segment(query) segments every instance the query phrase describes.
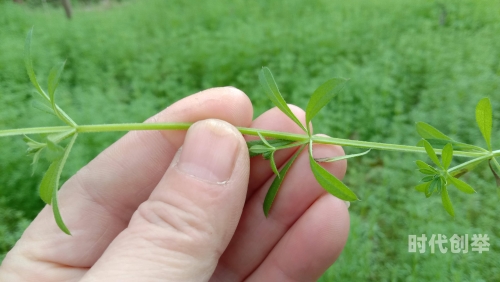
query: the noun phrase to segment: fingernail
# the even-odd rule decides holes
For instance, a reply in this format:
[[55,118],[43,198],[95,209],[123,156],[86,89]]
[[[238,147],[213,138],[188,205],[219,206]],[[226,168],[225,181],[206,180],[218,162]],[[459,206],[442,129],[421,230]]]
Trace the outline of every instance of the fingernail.
[[350,204],[350,202],[348,201],[344,201],[344,202],[346,205],[349,210]]
[[186,173],[206,181],[221,183],[229,180],[232,174],[238,151],[239,143],[237,136],[235,132],[228,123],[217,120],[206,120],[194,124],[188,130],[178,163],[178,168]]

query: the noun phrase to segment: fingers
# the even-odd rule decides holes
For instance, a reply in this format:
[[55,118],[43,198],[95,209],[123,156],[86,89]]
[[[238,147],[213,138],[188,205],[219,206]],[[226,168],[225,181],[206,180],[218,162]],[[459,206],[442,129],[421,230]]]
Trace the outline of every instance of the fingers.
[[264,261],[251,275],[246,281],[316,281],[339,256],[346,243],[349,231],[349,217],[346,204],[342,201],[328,194],[325,194],[316,201],[290,229],[275,247]]
[[[244,279],[262,263],[266,257],[297,220],[302,217],[308,208],[320,197],[326,193],[322,187],[318,184],[310,169],[308,153],[305,149],[298,157],[290,169],[274,202],[268,218],[264,216],[262,205],[268,189],[273,179],[269,179],[246,203],[239,226],[230,244],[221,258],[219,265],[214,274],[216,278],[222,281],[232,281]],[[318,144],[313,146],[315,157],[330,157],[343,155],[342,147]],[[346,161],[321,164],[338,178],[343,178],[346,167]]]
[[128,228],[115,239],[103,255],[84,277],[83,281],[206,281],[211,277],[220,256],[225,249],[237,226],[245,200],[249,173],[249,158],[245,142],[241,134],[230,124],[217,120],[206,120],[194,124],[189,130],[182,148],[170,167],[147,201],[143,203],[134,214]]
[[[127,134],[107,149],[63,185],[59,195],[60,208],[64,219],[72,233],[72,237],[66,235],[59,230],[55,223],[50,207],[45,207],[27,230],[20,241],[9,254],[3,265],[20,257],[29,257],[31,261],[26,261],[20,266],[14,262],[13,268],[19,266],[21,270],[35,266],[30,262],[45,262],[44,269],[52,269],[58,273],[69,266],[86,268],[94,264],[109,244],[127,225],[133,213],[141,203],[146,200],[163,176],[171,161],[184,139],[185,132],[136,131]],[[233,88],[213,88],[188,97],[169,107],[150,120],[156,122],[190,122],[210,118],[217,118],[239,126],[250,126],[252,117],[252,107],[247,95]]]

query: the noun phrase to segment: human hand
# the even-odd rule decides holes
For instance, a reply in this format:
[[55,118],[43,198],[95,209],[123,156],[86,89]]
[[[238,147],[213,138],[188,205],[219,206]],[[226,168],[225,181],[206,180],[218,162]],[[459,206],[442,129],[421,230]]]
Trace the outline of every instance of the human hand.
[[[314,281],[336,260],[345,244],[349,228],[349,216],[344,202],[326,193],[315,180],[310,170],[307,152],[303,151],[289,171],[268,218],[264,216],[262,204],[273,175],[269,162],[259,157],[249,158],[244,138],[232,125],[298,133],[301,129],[277,109],[271,109],[252,122],[253,110],[248,97],[237,89],[227,87],[210,89],[185,98],[151,118],[148,122],[197,122],[187,131],[134,131],[127,134],[103,152],[64,184],[59,195],[60,209],[73,236],[64,235],[55,224],[50,206],[43,209],[4,260],[0,270],[0,281],[268,281]],[[344,154],[339,146],[315,145],[315,157],[329,157]],[[347,166],[344,160],[322,165],[341,179]],[[293,155],[294,148],[275,153],[276,166],[281,166]],[[302,110],[292,106],[292,111],[303,121],[305,116]]]

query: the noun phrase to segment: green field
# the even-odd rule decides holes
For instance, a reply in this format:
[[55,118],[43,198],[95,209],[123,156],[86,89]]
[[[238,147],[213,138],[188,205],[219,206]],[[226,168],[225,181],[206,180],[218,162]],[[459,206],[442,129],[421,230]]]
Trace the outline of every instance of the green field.
[[[310,94],[321,83],[334,76],[350,78],[348,86],[316,119],[315,130],[336,137],[415,145],[419,138],[415,130],[415,121],[428,122],[459,141],[485,146],[475,122],[474,109],[479,99],[486,96],[492,99],[494,116],[493,147],[499,149],[500,83],[500,3],[492,0],[432,1],[428,0],[280,1],[169,1],[123,1],[110,6],[76,6],[73,20],[67,21],[62,10],[48,6],[28,7],[0,0],[0,129],[61,124],[55,118],[31,108],[33,90],[24,69],[23,56],[24,41],[27,31],[34,25],[33,52],[35,69],[43,85],[52,65],[68,59],[59,89],[59,105],[80,124],[140,122],[181,98],[206,88],[231,85],[243,90],[252,99],[256,116],[273,106],[258,85],[258,73],[262,66],[270,67],[287,102],[304,107]],[[500,249],[499,198],[494,180],[486,165],[464,176],[464,180],[476,188],[478,194],[466,195],[454,189],[449,192],[457,214],[454,220],[444,210],[437,196],[427,199],[413,188],[420,180],[414,161],[419,158],[426,160],[424,155],[380,152],[372,152],[367,156],[350,161],[345,181],[363,200],[350,206],[351,232],[347,245],[338,261],[325,274],[321,281],[500,281]],[[42,162],[31,179],[30,159],[25,156],[25,145],[20,138],[1,138],[0,143],[0,261],[43,205],[36,192],[46,162]],[[487,234],[490,238],[490,250],[481,254],[470,250],[465,254],[408,252],[408,235],[462,235]],[[78,140],[63,174],[65,180],[122,134],[84,134]]]

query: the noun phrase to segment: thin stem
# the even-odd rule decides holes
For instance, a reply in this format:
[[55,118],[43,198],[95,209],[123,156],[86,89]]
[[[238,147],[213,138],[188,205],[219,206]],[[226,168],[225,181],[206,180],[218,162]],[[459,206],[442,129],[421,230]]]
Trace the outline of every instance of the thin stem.
[[14,136],[19,135],[41,134],[52,133],[58,133],[67,131],[72,129],[74,127],[68,126],[55,126],[53,127],[38,127],[28,128],[16,129],[0,130],[0,137]]
[[492,158],[494,164],[498,171],[500,171],[500,165],[496,159],[494,158]]
[[[273,138],[306,143],[311,139],[314,143],[329,144],[379,150],[392,151],[422,153],[426,153],[424,148],[415,146],[382,143],[345,139],[320,136],[314,136],[310,137],[306,134],[299,134],[251,128],[236,127],[242,134],[249,135],[258,136],[259,132],[263,136]],[[0,137],[32,134],[55,133],[64,132],[75,128],[78,133],[103,132],[143,130],[187,130],[193,123],[127,123],[125,124],[82,125],[73,126],[39,127],[18,129],[0,130]],[[495,155],[499,155],[500,151],[482,153],[478,152],[454,151],[454,156],[476,158],[487,158]],[[436,154],[441,154],[441,149],[436,149]]]
[[479,163],[486,160],[500,155],[500,150],[495,150],[497,151],[488,152],[488,153],[481,156],[468,161],[458,165],[448,170],[448,173],[459,170],[469,165]]
[[77,132],[81,133],[98,132],[108,132],[121,131],[144,130],[187,130],[193,123],[125,123],[123,124],[114,124],[92,125],[81,125],[77,126]]
[[[422,147],[404,145],[385,143],[372,142],[355,140],[335,138],[331,137],[317,136],[313,136],[312,139],[314,143],[329,144],[333,144],[343,146],[347,146],[359,148],[363,148],[380,150],[391,151],[411,152],[420,153],[426,153],[425,149]],[[454,156],[465,157],[478,157],[483,156],[487,153],[477,152],[454,151]],[[435,149],[436,154],[441,154],[442,150],[440,149]]]

